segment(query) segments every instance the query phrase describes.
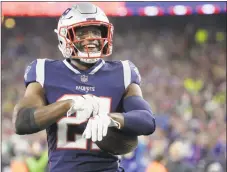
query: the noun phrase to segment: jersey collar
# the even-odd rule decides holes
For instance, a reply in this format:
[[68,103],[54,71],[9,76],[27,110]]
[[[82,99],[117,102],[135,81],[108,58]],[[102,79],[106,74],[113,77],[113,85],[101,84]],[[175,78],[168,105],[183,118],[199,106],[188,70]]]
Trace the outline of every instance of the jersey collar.
[[100,68],[101,70],[101,68],[105,63],[106,62],[102,59],[101,59],[92,67],[87,70],[83,71],[84,70],[80,70],[70,64],[67,60],[66,58],[64,61],[63,59],[63,63],[67,66],[66,67],[72,71],[76,74],[85,74],[94,75]]

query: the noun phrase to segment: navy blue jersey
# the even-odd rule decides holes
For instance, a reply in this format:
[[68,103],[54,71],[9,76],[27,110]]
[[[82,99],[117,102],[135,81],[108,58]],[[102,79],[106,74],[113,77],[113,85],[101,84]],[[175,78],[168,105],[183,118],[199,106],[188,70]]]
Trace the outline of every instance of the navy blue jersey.
[[[26,69],[24,77],[26,87],[29,83],[36,82],[41,84],[45,91],[45,97],[48,105],[65,99],[69,99],[78,95],[91,94],[101,97],[101,105],[103,111],[110,112],[122,112],[122,98],[126,88],[132,83],[140,84],[140,76],[137,68],[129,61],[105,61],[100,59],[93,67],[85,71],[82,71],[71,65],[68,60],[60,60],[38,59],[30,64]],[[86,121],[78,120],[75,116],[69,117],[65,116],[55,123],[46,129],[49,155],[49,167],[51,172],[86,172],[90,171],[95,172],[95,171],[102,172],[100,171],[113,172],[120,171],[119,164],[119,159],[118,157],[102,151],[98,148],[96,144],[89,140],[82,138],[82,134],[86,126]]]

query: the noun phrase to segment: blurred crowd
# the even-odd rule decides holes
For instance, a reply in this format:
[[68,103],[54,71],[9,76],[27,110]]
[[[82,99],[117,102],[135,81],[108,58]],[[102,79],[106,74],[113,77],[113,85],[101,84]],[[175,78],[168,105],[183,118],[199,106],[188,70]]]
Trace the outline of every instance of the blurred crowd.
[[[226,81],[226,15],[168,17],[132,17],[110,18],[115,27],[113,55],[108,59],[113,60],[131,60],[138,68],[142,77],[142,87],[144,98],[151,104],[153,111],[156,115],[157,127],[155,133],[148,137],[140,137],[137,149],[132,153],[122,156],[122,165],[127,172],[226,172],[226,166]],[[54,30],[57,24],[57,18],[16,18],[16,27],[10,30],[2,28],[2,113],[2,171],[11,171],[15,168],[19,169],[17,162],[24,161],[28,164],[27,171],[33,171],[39,167],[39,172],[43,172],[47,169],[42,166],[40,158],[43,164],[47,163],[46,150],[46,135],[45,131],[33,135],[19,136],[14,134],[12,128],[12,110],[19,98],[23,96],[25,88],[23,78],[25,67],[36,58],[63,59],[57,47],[58,42]]]

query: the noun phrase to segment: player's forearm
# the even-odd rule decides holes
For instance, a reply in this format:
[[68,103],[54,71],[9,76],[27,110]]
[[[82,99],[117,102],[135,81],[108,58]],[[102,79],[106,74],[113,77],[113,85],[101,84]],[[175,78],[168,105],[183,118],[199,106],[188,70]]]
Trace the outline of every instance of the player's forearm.
[[16,133],[21,135],[28,134],[32,134],[40,131],[46,128],[57,121],[58,120],[68,111],[71,106],[71,100],[67,100],[63,101],[60,101],[47,106],[37,107],[33,107],[29,106],[29,107],[24,106],[23,108],[15,108],[14,114],[15,116],[14,125],[15,123],[15,131]]
[[155,119],[152,114],[152,113],[146,110],[135,110],[125,113],[123,113],[124,119],[124,128],[123,126],[122,130],[132,135],[138,135],[136,136],[143,135],[148,135],[152,134],[155,130]]
[[120,129],[131,135],[137,135],[135,136],[143,135],[147,135],[152,134],[155,130],[155,120],[153,116],[149,111],[143,110],[135,110],[125,113],[113,113],[109,114],[109,115],[113,120],[118,122],[120,125]]
[[64,114],[66,114],[69,109],[70,109],[72,101],[70,100],[63,100],[65,101],[61,101],[39,108],[37,108],[34,114],[36,124],[42,129],[44,129],[46,128],[57,121],[61,118],[62,118]]
[[136,136],[143,135],[147,135],[152,134],[155,130],[156,127],[155,118],[148,103],[141,97],[137,96],[133,96],[126,98],[124,101],[124,107],[125,113],[122,113],[122,116],[124,116],[118,119],[124,118],[123,119],[118,121],[123,121],[123,125],[122,130],[126,132],[131,135],[138,135]]

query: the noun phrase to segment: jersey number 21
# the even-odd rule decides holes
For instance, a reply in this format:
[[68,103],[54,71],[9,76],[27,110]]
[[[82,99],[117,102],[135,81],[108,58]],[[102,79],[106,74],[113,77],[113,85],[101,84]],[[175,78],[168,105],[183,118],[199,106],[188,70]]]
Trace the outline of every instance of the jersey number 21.
[[[87,150],[88,148],[88,140],[82,137],[82,135],[83,131],[76,130],[76,127],[86,122],[87,122],[87,120],[79,119],[76,118],[76,116],[72,116],[70,117],[64,117],[60,119],[57,123],[57,128],[58,126],[57,133],[57,149],[74,149]],[[103,109],[101,110],[109,113],[111,108],[111,98],[105,97],[100,97],[100,107]],[[74,97],[79,96],[81,95],[69,94],[65,94],[67,95],[63,95],[60,99],[57,100],[59,101],[76,98]],[[97,145],[95,143],[91,142],[91,147],[90,145],[91,150],[95,150],[99,149]],[[73,133],[73,142],[72,139],[69,139],[69,135],[72,135]]]

